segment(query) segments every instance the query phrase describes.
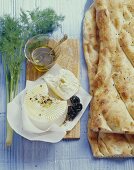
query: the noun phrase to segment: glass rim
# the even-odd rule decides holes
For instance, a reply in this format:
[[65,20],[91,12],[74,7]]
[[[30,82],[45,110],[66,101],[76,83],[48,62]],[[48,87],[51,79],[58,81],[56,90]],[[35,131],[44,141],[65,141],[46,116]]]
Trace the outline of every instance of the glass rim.
[[50,41],[51,39],[55,41],[57,43],[58,42],[52,35],[48,33],[49,34],[38,34],[31,37],[27,40],[24,46],[24,51],[25,59],[26,57],[28,61],[33,63],[28,57],[26,53],[26,50],[29,42],[33,39],[37,37],[39,37],[43,36],[41,37],[45,36],[43,37],[47,36]]

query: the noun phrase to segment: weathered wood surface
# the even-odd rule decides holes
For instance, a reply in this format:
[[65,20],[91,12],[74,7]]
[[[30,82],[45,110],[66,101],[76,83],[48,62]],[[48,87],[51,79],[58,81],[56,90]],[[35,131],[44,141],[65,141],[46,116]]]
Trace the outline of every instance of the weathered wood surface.
[[[62,66],[62,67],[71,71],[79,78],[80,72],[80,62],[79,45],[79,41],[75,39],[68,39],[68,40],[64,42],[61,46],[61,53],[59,57],[56,62],[58,64]],[[27,80],[35,80],[40,77],[44,73],[37,71],[31,63],[27,62],[26,77]],[[69,132],[67,134],[65,138],[66,139],[79,139],[80,137],[80,122],[78,122],[78,124]]]

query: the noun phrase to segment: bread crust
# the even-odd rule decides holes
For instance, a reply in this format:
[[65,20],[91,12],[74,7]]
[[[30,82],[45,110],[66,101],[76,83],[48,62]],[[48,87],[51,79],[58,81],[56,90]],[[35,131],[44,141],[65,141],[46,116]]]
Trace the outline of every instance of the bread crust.
[[103,2],[98,0],[95,7],[96,9],[96,22],[99,29],[100,46],[99,53],[99,62],[96,76],[95,77],[93,85],[95,90],[93,100],[91,107],[92,108],[91,129],[94,131],[99,131],[113,133],[130,133],[134,134],[134,119],[133,121],[134,113],[133,109],[134,105],[133,100],[134,98],[134,93],[133,89],[134,85],[134,71],[133,67],[125,55],[120,46],[118,41],[118,37],[116,36],[117,32],[114,28],[113,24],[111,23],[109,11]]
[[[87,34],[84,34],[84,46],[88,46],[92,47],[93,45],[89,38],[85,44],[85,36],[87,37],[89,33],[92,34],[95,30],[92,23],[93,22],[97,29],[97,35],[99,31],[99,36],[93,36],[94,42],[98,43],[95,55],[95,58],[97,62],[93,62],[94,57],[94,53],[90,50],[86,50],[84,49],[85,57],[88,69],[88,74],[93,97],[92,101],[90,105],[90,118],[88,122],[88,138],[91,145],[92,150],[95,157],[134,157],[134,135],[128,134],[125,133],[134,133],[134,122],[133,118],[134,112],[134,107],[133,103],[134,99],[134,94],[133,90],[134,80],[133,58],[134,58],[133,52],[133,48],[130,46],[133,40],[134,35],[134,31],[128,27],[128,23],[133,20],[131,19],[134,15],[134,8],[130,5],[134,2],[133,0],[129,1],[119,0],[120,1],[112,0],[96,0],[92,8],[88,10],[88,15],[90,14],[90,19],[85,15],[84,23],[84,27],[83,32]],[[92,66],[95,68],[95,72],[90,71]],[[91,16],[92,15],[93,7],[95,11],[94,17]],[[86,28],[87,24],[88,26],[88,31]],[[90,52],[92,57],[90,59]],[[88,64],[92,62],[92,65]],[[129,33],[127,32],[129,29]],[[92,35],[96,35],[95,33]]]

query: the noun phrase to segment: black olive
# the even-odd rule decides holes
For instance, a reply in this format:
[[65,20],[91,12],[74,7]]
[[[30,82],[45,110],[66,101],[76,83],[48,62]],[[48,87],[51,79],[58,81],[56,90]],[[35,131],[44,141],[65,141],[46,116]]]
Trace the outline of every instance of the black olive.
[[68,109],[67,118],[68,120],[72,120],[76,117],[78,113],[74,107],[73,106],[69,106]]
[[69,114],[72,110],[72,106],[68,106],[68,112]]
[[81,103],[76,103],[74,106],[75,110],[78,112],[80,112],[81,111],[83,107]]
[[68,113],[69,115],[73,114],[77,114],[77,113],[76,109],[72,106],[69,106],[68,109]]
[[80,101],[79,97],[78,97],[74,95],[74,96],[71,97],[70,100],[73,105],[79,103],[80,103]]

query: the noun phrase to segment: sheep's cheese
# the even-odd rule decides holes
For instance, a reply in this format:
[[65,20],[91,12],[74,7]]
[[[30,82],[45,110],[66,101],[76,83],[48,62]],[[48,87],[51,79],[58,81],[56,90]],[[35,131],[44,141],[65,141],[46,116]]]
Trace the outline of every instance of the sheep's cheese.
[[52,74],[46,74],[48,75],[44,77],[44,78],[49,88],[58,96],[62,99],[67,100],[75,94],[79,89],[80,85],[79,81],[72,72],[68,71],[70,70],[61,69],[58,75],[56,76],[50,75]]
[[47,130],[51,125],[51,124],[56,123],[54,124],[60,125],[64,122],[67,112],[67,101],[60,100],[53,97],[49,96],[48,92],[48,88],[46,83],[43,84],[39,85],[38,85],[32,89],[27,91],[24,101],[25,110],[28,116],[33,123],[34,125],[43,130]]

